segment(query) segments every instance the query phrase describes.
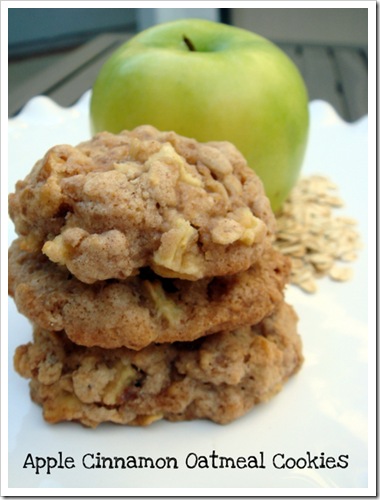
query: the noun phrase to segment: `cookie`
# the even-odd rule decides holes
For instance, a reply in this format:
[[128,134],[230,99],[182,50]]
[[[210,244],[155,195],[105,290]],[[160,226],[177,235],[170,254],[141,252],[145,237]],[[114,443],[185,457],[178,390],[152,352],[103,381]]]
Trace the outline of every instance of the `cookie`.
[[53,331],[65,330],[70,340],[81,345],[114,348],[123,346],[138,350],[154,342],[190,341],[202,336],[226,329],[232,329],[245,324],[255,324],[274,311],[275,307],[283,298],[283,289],[289,275],[290,267],[289,260],[271,247],[267,248],[261,259],[247,270],[236,274],[193,281],[159,277],[149,269],[142,270],[139,275],[126,280],[109,280],[87,285],[71,275],[67,268],[54,264],[40,252],[26,252],[19,247],[19,240],[14,240],[9,251],[9,293],[13,297],[20,312],[42,328]]
[[126,131],[116,135],[105,132],[77,146],[62,145],[51,148],[24,180],[17,183],[15,192],[9,196],[9,212],[18,234],[23,237],[23,249],[35,251],[41,250],[54,262],[66,267],[78,280],[89,283],[111,279],[125,279],[138,273],[139,269],[149,267],[157,274],[164,277],[192,280],[237,273],[248,268],[260,258],[268,239],[273,237],[275,220],[261,182],[234,146],[226,142],[199,143],[171,132],[160,132],[150,126],[142,126],[130,132]]
[[147,425],[159,419],[174,421],[198,419],[208,419],[224,425],[243,415],[258,403],[266,401],[278,392],[289,377],[298,371],[303,361],[301,341],[296,329],[297,317],[290,305],[282,303],[274,314],[254,327],[245,326],[232,331],[224,331],[192,342],[152,345],[138,352],[124,348],[115,349],[85,348],[72,343],[64,332],[54,333],[35,327],[33,342],[17,348],[14,358],[14,364],[18,374],[30,379],[31,396],[34,401],[42,405],[46,422],[77,421],[87,426],[94,427],[103,422],[133,425]]

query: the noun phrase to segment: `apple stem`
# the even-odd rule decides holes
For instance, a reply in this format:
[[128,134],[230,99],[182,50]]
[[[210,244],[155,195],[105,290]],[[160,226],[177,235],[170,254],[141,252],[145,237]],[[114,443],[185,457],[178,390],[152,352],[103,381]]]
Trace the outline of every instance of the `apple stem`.
[[195,47],[191,40],[187,37],[184,34],[183,36],[183,40],[187,46],[190,51],[196,51]]

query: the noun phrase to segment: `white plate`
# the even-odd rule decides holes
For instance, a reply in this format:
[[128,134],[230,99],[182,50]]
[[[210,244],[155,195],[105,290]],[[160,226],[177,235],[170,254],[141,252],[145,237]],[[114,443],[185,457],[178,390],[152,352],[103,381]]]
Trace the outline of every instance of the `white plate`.
[[[338,183],[341,195],[346,202],[344,214],[357,217],[364,246],[359,258],[353,265],[355,276],[351,282],[340,284],[324,279],[319,281],[319,292],[310,296],[291,286],[287,292],[287,300],[294,305],[300,318],[299,328],[304,344],[305,363],[300,373],[287,383],[282,392],[268,403],[260,405],[243,418],[227,426],[221,426],[205,421],[178,423],[158,422],[147,428],[131,428],[105,424],[92,431],[71,422],[52,426],[43,421],[40,407],[30,402],[28,383],[13,371],[12,358],[15,347],[30,340],[32,331],[27,320],[17,313],[13,301],[9,301],[9,452],[8,472],[11,491],[23,494],[19,488],[37,488],[31,494],[47,494],[50,488],[94,488],[92,495],[102,495],[102,488],[116,488],[115,492],[143,494],[145,488],[169,488],[168,496],[180,488],[213,488],[222,495],[230,495],[233,487],[237,494],[249,494],[256,488],[266,488],[260,494],[268,494],[270,488],[296,488],[300,495],[303,488],[368,488],[368,335],[367,203],[367,117],[353,124],[344,123],[327,103],[317,101],[310,104],[311,116],[310,139],[303,174],[323,173]],[[9,190],[13,191],[16,180],[24,177],[34,163],[49,147],[59,143],[75,144],[89,138],[88,111],[88,92],[74,107],[65,110],[43,96],[32,99],[17,118],[9,120]],[[129,469],[85,469],[82,464],[82,456],[99,452],[102,456],[175,457],[179,468]],[[265,468],[227,468],[213,467],[212,460],[208,457],[208,468],[192,467],[194,457],[209,456],[214,450],[217,455],[236,458],[263,455]],[[56,458],[60,455],[73,458],[75,468],[53,468],[48,475],[45,468],[37,473],[26,458]],[[309,455],[320,457],[314,462],[317,467],[306,467],[303,458]],[[347,467],[333,467],[333,461],[343,463],[339,456],[346,456]],[[14,239],[13,226],[9,223],[9,240]],[[322,458],[330,458],[326,467],[320,467]],[[187,455],[193,460],[186,465]],[[294,459],[299,459],[298,466],[294,466]],[[126,491],[117,488],[138,488]],[[280,468],[286,462],[288,467]]]

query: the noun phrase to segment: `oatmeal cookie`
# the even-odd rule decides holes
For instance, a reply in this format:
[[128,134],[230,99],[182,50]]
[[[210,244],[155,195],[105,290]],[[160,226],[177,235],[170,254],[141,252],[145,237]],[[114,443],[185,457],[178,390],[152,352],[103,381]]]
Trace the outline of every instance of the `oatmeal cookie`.
[[132,425],[147,425],[159,419],[176,420],[209,419],[221,424],[225,424],[243,415],[255,405],[270,398],[280,390],[284,382],[300,368],[303,359],[301,341],[296,329],[297,319],[292,307],[282,302],[274,314],[253,327],[245,326],[233,331],[220,332],[192,342],[152,345],[138,352],[126,348],[110,349],[81,347],[71,342],[64,332],[54,333],[36,327],[34,331],[34,341],[17,348],[14,358],[15,368],[19,374],[31,380],[30,385],[32,399],[43,406],[44,419],[52,424],[61,421],[78,421],[86,426],[95,427],[102,422],[110,422]]
[[283,290],[290,271],[289,260],[271,247],[267,248],[261,259],[247,270],[237,274],[193,281],[159,277],[149,269],[141,270],[140,274],[127,280],[115,280],[103,281],[90,285],[77,280],[65,267],[56,265],[40,252],[26,252],[19,247],[19,240],[15,240],[9,249],[9,293],[13,297],[20,312],[42,328],[54,331],[65,330],[69,338],[77,344],[107,348],[114,348],[123,346],[138,350],[153,342],[189,341],[225,329],[232,329],[245,324],[255,324],[271,313],[283,298]]
[[149,267],[159,276],[192,280],[235,273],[247,269],[260,258],[267,239],[273,237],[275,221],[260,180],[233,145],[226,142],[199,143],[171,132],[160,132],[150,126],[143,126],[131,131],[125,131],[117,135],[104,132],[77,146],[62,145],[51,148],[24,180],[17,183],[15,192],[9,196],[9,211],[17,232],[21,236],[24,249],[33,251],[40,250],[52,261],[65,267],[82,282],[89,283],[110,279],[124,279],[137,274],[140,268]]

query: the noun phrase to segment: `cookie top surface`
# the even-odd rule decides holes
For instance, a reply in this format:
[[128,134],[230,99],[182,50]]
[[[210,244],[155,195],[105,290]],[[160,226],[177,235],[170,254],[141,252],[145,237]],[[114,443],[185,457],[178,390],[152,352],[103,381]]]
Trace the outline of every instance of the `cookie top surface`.
[[43,405],[45,419],[52,423],[67,420],[74,420],[95,428],[100,422],[112,421],[120,424],[147,425],[159,419],[179,420],[207,418],[219,423],[228,423],[244,414],[257,403],[267,400],[278,392],[285,381],[299,369],[302,363],[302,345],[297,330],[297,317],[290,305],[282,302],[271,316],[254,326],[246,326],[230,331],[219,332],[194,342],[152,345],[138,352],[123,348],[116,349],[86,348],[73,344],[63,332],[55,333],[36,327],[34,333],[34,341],[17,349],[14,359],[15,369],[23,376],[31,379],[32,398]]
[[125,279],[138,273],[140,268],[149,267],[160,276],[193,280],[236,273],[250,267],[261,255],[266,242],[273,235],[275,220],[261,182],[234,146],[226,142],[199,143],[171,132],[160,132],[150,126],[142,126],[132,131],[125,131],[117,135],[104,132],[77,146],[62,145],[51,148],[24,180],[18,182],[14,193],[9,196],[9,212],[18,234],[23,237],[23,248],[34,251],[41,250],[54,262],[66,267],[78,280],[88,283],[110,279]]
[[271,313],[282,299],[284,286],[288,279],[290,267],[288,259],[269,246],[263,254],[262,258],[245,271],[232,275],[203,279],[192,281],[159,277],[148,268],[128,280],[109,280],[87,285],[71,275],[66,268],[53,263],[40,252],[27,252],[21,249],[17,239],[11,246],[9,252],[9,293],[13,297],[20,312],[42,328],[54,331],[65,330],[71,340],[79,345],[113,348],[124,346],[138,350],[152,343],[188,341],[225,329],[230,329],[246,324],[255,324]]

